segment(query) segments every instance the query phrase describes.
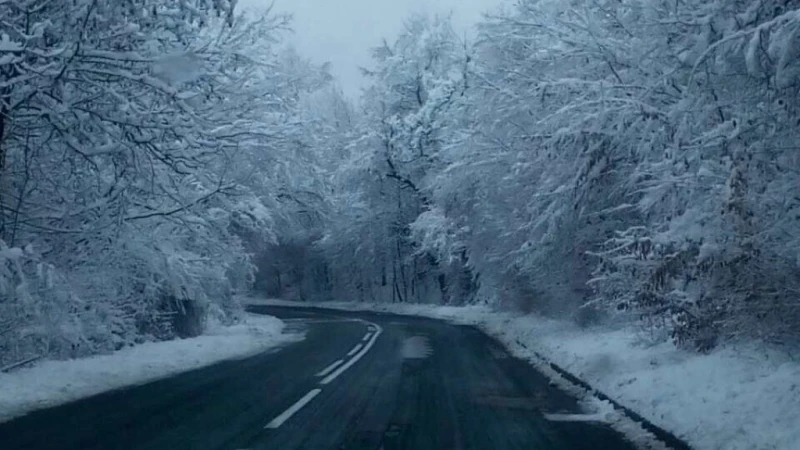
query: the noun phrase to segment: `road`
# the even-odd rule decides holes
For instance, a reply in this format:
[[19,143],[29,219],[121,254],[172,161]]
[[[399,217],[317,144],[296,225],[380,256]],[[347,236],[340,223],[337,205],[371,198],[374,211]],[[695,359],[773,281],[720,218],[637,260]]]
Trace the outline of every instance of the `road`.
[[385,315],[274,307],[255,307],[253,311],[282,317],[292,328],[306,332],[306,340],[245,360],[227,362],[148,384],[108,393],[59,407],[40,411],[0,425],[0,450],[124,450],[238,449],[425,450],[458,449],[625,450],[634,449],[621,436],[598,423],[547,421],[545,413],[580,413],[577,402],[549,385],[548,380],[524,362],[509,356],[500,345],[473,328],[450,325],[432,320]]

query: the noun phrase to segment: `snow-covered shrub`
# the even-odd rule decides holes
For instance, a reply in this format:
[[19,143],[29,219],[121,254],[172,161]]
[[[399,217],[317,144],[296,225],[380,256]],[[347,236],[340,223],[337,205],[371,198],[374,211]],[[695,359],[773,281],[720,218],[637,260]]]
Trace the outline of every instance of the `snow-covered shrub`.
[[66,358],[83,356],[113,348],[114,324],[107,321],[103,310],[75,295],[63,273],[45,261],[31,249],[9,248],[0,240],[0,339],[0,366],[36,357],[49,357]]

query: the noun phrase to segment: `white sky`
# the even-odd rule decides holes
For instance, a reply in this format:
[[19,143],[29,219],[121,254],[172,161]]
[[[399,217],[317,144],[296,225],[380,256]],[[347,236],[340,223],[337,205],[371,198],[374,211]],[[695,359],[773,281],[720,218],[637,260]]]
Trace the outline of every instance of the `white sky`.
[[[294,17],[293,27],[296,33],[291,40],[300,53],[320,63],[331,61],[333,74],[337,77],[346,94],[357,98],[363,81],[358,68],[370,65],[369,49],[380,44],[382,38],[391,40],[398,34],[406,18],[413,13],[446,14],[452,12],[458,31],[465,32],[480,20],[482,12],[493,10],[508,0],[275,0],[276,10],[293,13]],[[273,0],[239,0],[240,7],[268,6]]]

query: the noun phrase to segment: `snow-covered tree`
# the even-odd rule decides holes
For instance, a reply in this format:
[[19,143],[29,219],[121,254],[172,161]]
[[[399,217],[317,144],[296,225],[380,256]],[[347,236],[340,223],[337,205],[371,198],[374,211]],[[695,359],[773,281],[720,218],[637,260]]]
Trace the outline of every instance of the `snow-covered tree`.
[[[472,294],[473,276],[469,268],[466,253],[460,252],[455,259],[443,259],[419,245],[412,235],[412,225],[420,215],[432,207],[431,181],[444,168],[440,156],[450,126],[458,117],[458,99],[466,90],[465,70],[469,55],[453,30],[449,19],[416,16],[409,19],[403,32],[393,43],[386,42],[373,50],[374,68],[367,72],[371,85],[363,92],[363,115],[356,126],[350,150],[351,157],[341,172],[334,227],[321,243],[323,249],[341,264],[334,268],[341,292],[361,298],[396,301],[466,302]],[[353,280],[345,280],[344,273],[353,273]]]
[[[574,315],[581,321],[604,309],[635,312],[653,330],[669,333],[682,345],[703,349],[720,339],[744,335],[777,340],[797,339],[797,285],[791,274],[797,272],[797,197],[790,192],[798,185],[796,148],[798,77],[798,3],[748,0],[734,1],[600,0],[596,1],[522,0],[510,9],[485,19],[475,46],[464,48],[421,21],[411,22],[396,44],[379,47],[373,85],[364,95],[365,117],[351,146],[343,210],[358,212],[334,227],[325,242],[332,248],[354,250],[348,270],[370,275],[370,268],[390,267],[389,280],[399,266],[385,264],[402,254],[425,255],[436,266],[455,259],[479,278],[480,296],[549,314]],[[385,276],[381,273],[357,282],[360,289]]]
[[[16,258],[6,260],[0,309],[14,311],[10,331],[0,336],[0,362],[34,353],[62,356],[110,349],[144,339],[198,334],[207,317],[231,321],[239,311],[230,294],[251,282],[254,268],[242,241],[255,232],[262,241],[274,233],[274,201],[282,184],[275,168],[303,164],[291,144],[303,132],[298,113],[301,94],[328,81],[324,70],[295,64],[275,47],[288,22],[285,16],[235,17],[232,1],[198,0],[101,2],[92,0],[65,2],[14,0],[0,4],[0,68],[3,74],[0,146],[3,164],[0,191],[0,238]],[[259,182],[253,182],[251,167],[257,167]]]

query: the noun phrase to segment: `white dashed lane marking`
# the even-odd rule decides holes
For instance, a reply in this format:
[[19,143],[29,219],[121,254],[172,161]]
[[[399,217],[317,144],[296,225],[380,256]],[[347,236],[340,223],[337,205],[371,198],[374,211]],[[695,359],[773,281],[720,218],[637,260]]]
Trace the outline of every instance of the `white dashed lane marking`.
[[359,343],[350,350],[347,354],[347,356],[352,356],[358,352],[363,346],[364,345]]
[[316,374],[315,376],[320,377],[325,377],[331,372],[344,363],[344,359],[339,359],[321,371]]
[[382,327],[372,324],[375,328],[375,332],[367,343],[363,347],[360,351],[356,350],[357,352],[354,356],[338,369],[319,382],[322,385],[327,385],[338,377],[356,363],[371,349],[382,332]]
[[299,400],[293,405],[265,426],[266,429],[278,429],[282,424],[288,420],[318,395],[323,391],[317,388],[312,390]]
[[[351,358],[344,363],[344,358],[336,361],[321,371],[316,374],[317,377],[326,377],[318,383],[325,386],[334,380],[360,360],[372,347],[382,332],[382,327],[371,323],[367,326],[369,331],[360,342],[346,354]],[[264,429],[277,429],[309,403],[322,392],[322,388],[316,388],[309,392],[294,404],[266,425]]]

